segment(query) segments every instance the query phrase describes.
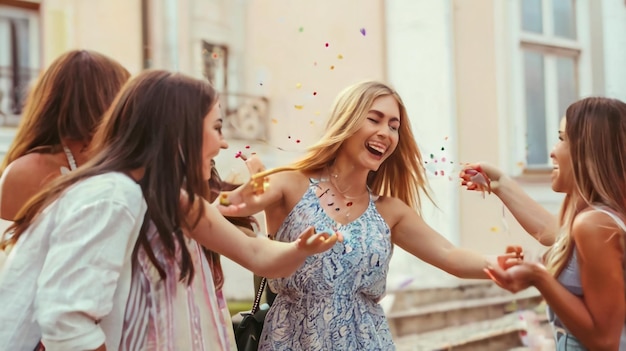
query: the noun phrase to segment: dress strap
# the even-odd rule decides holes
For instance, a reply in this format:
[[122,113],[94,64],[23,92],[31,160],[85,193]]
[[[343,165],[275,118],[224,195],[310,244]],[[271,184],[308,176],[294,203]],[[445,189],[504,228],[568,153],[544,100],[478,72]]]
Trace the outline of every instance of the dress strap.
[[70,149],[65,145],[63,145],[63,149],[70,167],[68,170],[67,167],[63,166],[60,169],[61,173],[64,174],[68,173],[74,170],[78,167],[77,166],[75,159]]

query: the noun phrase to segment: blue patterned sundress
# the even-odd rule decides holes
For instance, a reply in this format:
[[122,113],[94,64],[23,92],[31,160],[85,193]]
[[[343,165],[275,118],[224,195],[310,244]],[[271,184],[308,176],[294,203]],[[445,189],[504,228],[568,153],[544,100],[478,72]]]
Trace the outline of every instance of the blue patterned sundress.
[[276,241],[293,242],[301,232],[310,225],[314,225],[318,231],[326,231],[330,228],[335,228],[343,235],[344,241],[335,245],[329,251],[308,257],[303,265],[290,277],[269,280],[270,288],[278,294],[266,317],[259,350],[326,350],[395,350],[388,324],[381,307],[378,303],[385,293],[387,273],[392,252],[392,246],[389,227],[377,210],[372,195],[365,213],[346,225],[339,225],[325,213],[316,194],[317,180],[311,180],[311,184],[302,198],[291,211],[276,234]]

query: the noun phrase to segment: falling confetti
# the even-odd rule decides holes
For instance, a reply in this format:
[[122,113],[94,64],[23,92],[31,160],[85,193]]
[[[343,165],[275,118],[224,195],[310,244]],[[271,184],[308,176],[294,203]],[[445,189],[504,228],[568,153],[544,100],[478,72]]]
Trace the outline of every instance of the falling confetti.
[[361,28],[360,31],[360,33],[364,36],[366,36],[366,30],[365,28]]
[[322,113],[319,111],[315,111],[314,115],[315,114],[317,116],[318,116]]
[[325,47],[329,47],[329,43],[327,43],[329,42],[325,43]]
[[316,66],[317,66],[317,62],[314,62],[313,65]]
[[246,149],[250,149],[250,145],[246,145],[245,147]]
[[301,141],[302,140],[298,139],[297,138],[296,143],[300,143]]
[[303,86],[302,85],[301,83],[297,83],[296,86],[297,89],[299,89]]
[[500,231],[500,229],[498,227],[494,226],[490,228],[490,231],[496,233]]
[[332,70],[334,70],[335,66],[333,65],[331,65],[330,68]]
[[272,123],[277,124],[278,122],[278,120],[274,118],[272,119]]
[[301,27],[303,26],[299,27],[299,32],[303,32],[303,27]]
[[343,55],[341,54],[339,54],[338,57],[338,59],[343,59]]
[[314,121],[310,121],[310,123],[309,121],[310,125],[314,125],[315,124]]
[[300,110],[302,110],[304,106],[302,105],[294,105],[295,109]]
[[313,94],[315,97],[317,94],[317,92],[314,91]]

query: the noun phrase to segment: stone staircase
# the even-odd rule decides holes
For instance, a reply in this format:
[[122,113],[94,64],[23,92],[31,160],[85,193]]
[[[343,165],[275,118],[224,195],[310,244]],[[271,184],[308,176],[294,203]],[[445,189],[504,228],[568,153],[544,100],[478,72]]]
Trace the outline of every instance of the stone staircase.
[[399,291],[394,293],[390,307],[386,312],[398,351],[418,351],[451,350],[458,351],[473,350],[490,351],[523,350],[528,346],[543,344],[542,348],[532,347],[533,350],[553,350],[545,314],[545,308],[540,295],[535,289],[530,289],[514,294],[503,290],[491,282],[481,281],[469,281],[450,287],[434,288]]

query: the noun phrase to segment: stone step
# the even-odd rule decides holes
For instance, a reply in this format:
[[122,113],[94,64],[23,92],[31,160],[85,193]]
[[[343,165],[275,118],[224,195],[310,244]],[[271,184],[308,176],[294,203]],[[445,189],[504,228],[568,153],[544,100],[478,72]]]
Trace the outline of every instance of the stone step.
[[446,350],[463,351],[467,350],[496,351],[508,350],[514,348],[523,346],[519,333],[526,329],[526,323],[520,318],[518,313],[510,313],[496,318],[455,326],[451,326],[433,331],[395,338],[396,347],[398,351],[423,351]]
[[480,297],[457,299],[425,304],[419,304],[399,310],[393,308],[387,314],[392,334],[396,337],[427,332],[453,326],[459,326],[474,322],[500,317],[512,311],[524,309],[532,309],[541,303],[542,299],[537,289],[528,289],[516,294],[507,292],[495,294],[472,294]]
[[497,296],[510,295],[510,293],[502,289],[492,282],[485,280],[464,280],[460,279],[452,286],[407,290],[402,290],[393,292],[394,298],[392,309],[388,312],[401,311],[418,306],[442,302],[490,297],[491,296]]

